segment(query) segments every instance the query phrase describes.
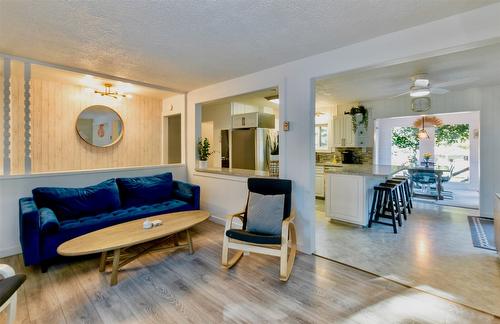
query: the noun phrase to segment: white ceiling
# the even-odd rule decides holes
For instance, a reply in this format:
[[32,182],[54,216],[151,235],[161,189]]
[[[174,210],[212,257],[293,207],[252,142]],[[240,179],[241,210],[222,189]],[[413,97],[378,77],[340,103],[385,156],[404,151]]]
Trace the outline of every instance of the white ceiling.
[[411,76],[421,73],[427,73],[432,86],[444,88],[451,91],[483,86],[500,84],[500,43],[475,49],[396,65],[363,71],[351,72],[319,80],[316,84],[316,107],[326,107],[338,104],[355,102],[392,97],[409,90],[411,83]]
[[115,0],[87,1],[70,1],[0,0],[0,52],[108,74],[183,90],[189,90],[337,48],[388,33],[442,18],[499,1],[495,0],[325,0],[308,1],[298,0],[231,0],[121,1]]
[[[37,65],[32,65],[32,79],[41,79],[54,81],[66,84],[69,84],[91,89],[103,91],[105,90],[104,84],[107,83],[112,84],[111,91],[116,91],[123,94],[132,95],[137,95],[162,99],[176,95],[176,93],[125,82],[106,79],[90,75],[88,75]],[[23,69],[21,64],[13,64],[13,72],[19,74],[19,77],[22,77]]]
[[230,97],[220,99],[204,103],[203,104],[203,108],[208,108],[224,104],[228,104],[232,102],[236,102],[243,103],[260,107],[269,107],[275,109],[275,115],[279,115],[279,105],[265,99],[267,97],[274,96],[278,94],[278,88],[271,88],[258,91]]

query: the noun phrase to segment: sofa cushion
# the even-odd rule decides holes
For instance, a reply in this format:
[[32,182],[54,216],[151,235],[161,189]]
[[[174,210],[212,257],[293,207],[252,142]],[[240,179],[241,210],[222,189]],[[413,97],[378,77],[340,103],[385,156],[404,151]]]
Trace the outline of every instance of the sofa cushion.
[[119,189],[122,206],[122,208],[127,208],[135,206],[140,206],[159,203],[163,202],[171,198],[173,185],[172,174],[170,172],[153,176],[129,178],[118,178],[117,182]]
[[41,232],[45,234],[48,233],[54,233],[58,231],[60,227],[60,223],[57,218],[55,214],[51,209],[47,208],[41,208],[40,210],[39,208],[40,220],[40,228]]
[[39,208],[47,207],[53,210],[59,221],[71,219],[77,219],[83,216],[91,215],[95,215],[100,213],[109,212],[120,208],[120,198],[117,185],[115,179],[110,179],[96,185],[82,188],[70,188],[48,187],[42,187],[33,189],[33,196],[36,203]]
[[194,208],[191,205],[183,201],[173,199],[161,203],[155,204],[116,210],[112,212],[90,216],[82,217],[78,219],[67,220],[60,222],[60,230],[56,233],[45,235],[41,243],[41,253],[44,259],[56,257],[58,255],[56,251],[58,246],[64,242],[74,238],[88,233],[97,230],[110,226],[146,217],[168,213],[191,210]]

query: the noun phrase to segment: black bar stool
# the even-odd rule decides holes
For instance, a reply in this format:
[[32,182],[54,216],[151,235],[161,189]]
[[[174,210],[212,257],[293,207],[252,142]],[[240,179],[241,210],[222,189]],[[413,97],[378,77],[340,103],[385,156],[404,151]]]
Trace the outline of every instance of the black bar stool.
[[399,204],[403,215],[404,219],[407,220],[407,210],[409,211],[410,209],[409,204],[406,197],[406,193],[404,180],[394,179],[390,179],[385,182],[388,184],[394,184],[398,187],[396,189],[397,191]]
[[[385,184],[381,184],[374,187],[374,194],[370,214],[369,222],[367,227],[371,228],[372,223],[376,223],[391,226],[393,227],[393,231],[396,235],[397,231],[396,220],[401,227],[401,215],[397,193],[397,185]],[[381,218],[391,219],[391,223],[383,222],[379,220]]]
[[406,177],[400,176],[390,179],[393,180],[403,180],[404,182],[404,188],[406,195],[406,199],[408,206],[408,213],[411,214],[411,210],[413,207],[411,190],[410,189],[410,179]]

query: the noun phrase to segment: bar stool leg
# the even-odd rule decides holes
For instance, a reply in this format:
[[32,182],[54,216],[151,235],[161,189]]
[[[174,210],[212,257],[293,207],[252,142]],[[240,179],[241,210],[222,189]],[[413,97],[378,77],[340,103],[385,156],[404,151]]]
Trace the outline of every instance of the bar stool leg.
[[391,209],[391,210],[395,210],[396,216],[398,223],[398,224],[401,228],[402,224],[401,213],[399,200],[397,194],[397,187],[396,189],[392,191],[393,200],[393,205]]
[[405,196],[404,182],[398,187],[397,191],[398,189],[399,198],[401,202],[402,212],[405,221],[406,219],[407,221],[407,212],[406,210],[407,204]]
[[[394,206],[391,206],[390,210],[392,218],[392,222],[393,230],[394,234],[398,234],[397,233],[396,218],[394,210]],[[392,201],[392,192],[390,193],[391,199]]]
[[410,190],[409,180],[407,179],[405,182],[405,189],[407,198],[407,202],[408,206],[407,205],[408,213],[411,214],[411,209],[413,208],[412,199],[411,193]]
[[377,202],[379,194],[379,192],[378,190],[374,190],[371,209],[370,211],[369,218],[368,228],[371,228],[373,218],[376,212],[375,208],[378,206],[378,202]]

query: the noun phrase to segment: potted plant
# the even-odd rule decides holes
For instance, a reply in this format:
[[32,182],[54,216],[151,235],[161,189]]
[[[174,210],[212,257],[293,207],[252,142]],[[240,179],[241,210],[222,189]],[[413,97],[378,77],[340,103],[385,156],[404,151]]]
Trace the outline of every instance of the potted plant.
[[365,129],[367,129],[368,125],[368,112],[366,108],[361,105],[357,107],[353,107],[348,111],[344,113],[347,115],[351,115],[352,119],[353,131],[356,132],[359,125],[363,124]]
[[205,139],[200,139],[198,142],[198,150],[199,164],[199,168],[207,168],[208,166],[208,157],[213,153],[211,152],[210,151],[210,144],[207,138],[203,138]]
[[424,164],[426,168],[429,167],[430,159],[432,156],[433,155],[429,152],[427,152],[423,154],[424,162]]

